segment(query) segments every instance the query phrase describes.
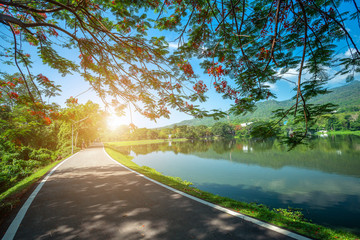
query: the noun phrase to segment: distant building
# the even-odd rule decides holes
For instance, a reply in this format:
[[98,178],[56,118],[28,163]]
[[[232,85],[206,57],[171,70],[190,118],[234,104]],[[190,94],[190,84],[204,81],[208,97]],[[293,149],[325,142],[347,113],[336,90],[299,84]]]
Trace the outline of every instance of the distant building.
[[243,127],[248,126],[249,125],[253,123],[254,122],[247,122],[249,123],[244,123],[240,124],[242,128]]

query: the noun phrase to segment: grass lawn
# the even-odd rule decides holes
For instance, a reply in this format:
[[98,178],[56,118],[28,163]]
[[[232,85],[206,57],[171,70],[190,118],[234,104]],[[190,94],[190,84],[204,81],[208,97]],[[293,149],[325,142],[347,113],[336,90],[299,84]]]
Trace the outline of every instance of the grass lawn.
[[290,209],[270,209],[266,206],[261,204],[249,203],[242,202],[212,194],[192,187],[190,182],[181,179],[177,177],[165,176],[153,169],[145,166],[141,167],[132,161],[132,157],[123,154],[117,151],[116,147],[121,146],[126,146],[126,142],[132,145],[137,145],[149,143],[157,143],[157,140],[147,140],[143,141],[119,142],[105,143],[107,153],[114,159],[126,166],[140,173],[157,181],[196,197],[232,210],[290,230],[315,239],[358,239],[360,238],[350,233],[340,231],[317,225],[305,220],[301,212]]
[[[155,140],[141,140],[129,141],[111,142],[106,143],[107,145],[114,146],[133,146],[137,145],[152,144],[168,142],[170,140],[166,139],[157,139]],[[189,141],[186,139],[181,138],[182,139],[171,139],[172,142],[174,142]]]
[[360,136],[360,131],[330,131],[326,133],[329,135],[355,135]]

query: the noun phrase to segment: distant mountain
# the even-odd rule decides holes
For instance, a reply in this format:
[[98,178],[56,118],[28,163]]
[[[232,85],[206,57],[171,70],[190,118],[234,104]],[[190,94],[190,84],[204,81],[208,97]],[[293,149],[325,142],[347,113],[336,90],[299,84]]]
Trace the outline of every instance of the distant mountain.
[[[317,96],[311,99],[310,103],[316,104],[320,104],[329,103],[337,104],[339,109],[349,108],[353,106],[360,106],[360,81],[355,81],[343,86],[331,89],[330,90],[331,92],[327,94]],[[226,118],[221,119],[217,121],[219,121],[244,122],[248,122],[254,120],[254,119],[261,120],[269,119],[272,115],[272,111],[281,108],[289,108],[294,104],[294,100],[277,101],[275,100],[267,100],[269,101],[260,102],[256,104],[257,108],[254,112],[243,115],[230,115]],[[179,126],[184,125],[194,126],[203,125],[210,126],[218,122],[212,118],[208,117],[207,118],[186,120],[166,127],[172,127],[175,125]]]
[[360,104],[360,81],[354,81],[344,86],[331,89],[330,88],[331,93],[315,97],[312,99],[311,103],[319,104],[328,103],[328,102],[333,103],[339,105],[338,109],[339,108],[344,108],[354,106],[359,106]]

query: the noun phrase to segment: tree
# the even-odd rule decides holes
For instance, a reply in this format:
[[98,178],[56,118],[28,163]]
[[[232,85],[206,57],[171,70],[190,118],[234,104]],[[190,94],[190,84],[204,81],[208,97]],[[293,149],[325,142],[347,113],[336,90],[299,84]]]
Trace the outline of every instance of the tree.
[[[14,143],[19,147],[22,145],[31,147],[36,149],[44,147],[53,150],[57,147],[56,138],[58,127],[51,119],[56,120],[59,116],[57,112],[59,108],[59,106],[55,104],[46,104],[46,106],[39,107],[35,109],[30,106],[26,98],[21,94],[26,91],[25,87],[21,82],[21,78],[19,74],[7,75],[9,74],[2,74],[2,78],[0,80],[0,107],[0,137],[5,141],[9,141]],[[40,85],[39,89],[46,97],[50,98],[58,94],[58,86],[53,85],[51,82],[47,82]],[[33,106],[40,106],[39,101],[40,94],[35,91],[35,87],[31,86],[36,101]],[[42,141],[45,137],[48,141]],[[47,94],[51,91],[51,95]]]
[[347,114],[349,115],[344,116],[344,129],[349,130],[351,125],[350,121],[351,117],[351,115]]
[[360,129],[360,118],[358,114],[356,121],[355,119],[353,123],[352,121],[351,128],[350,130],[355,131],[359,131]]
[[[328,69],[333,68],[338,69],[337,74],[346,75],[349,81],[353,80],[355,73],[360,71],[360,53],[356,43],[345,25],[346,21],[360,21],[360,11],[355,0],[349,2],[352,12],[340,12],[341,0],[237,0],[218,1],[212,0],[193,1],[187,0],[169,1],[103,1],[99,0],[69,1],[65,0],[15,1],[0,0],[1,8],[0,21],[8,32],[8,44],[5,48],[7,57],[5,62],[15,64],[26,87],[28,100],[35,103],[34,92],[30,86],[39,86],[30,70],[32,57],[19,47],[23,44],[37,46],[39,56],[44,63],[64,74],[78,71],[92,86],[106,103],[106,96],[111,96],[114,104],[121,110],[130,101],[139,112],[151,119],[162,117],[169,117],[169,108],[174,108],[198,117],[209,116],[219,117],[224,116],[224,112],[214,110],[210,113],[189,102],[194,101],[205,101],[208,87],[194,72],[190,61],[195,57],[200,58],[202,67],[213,79],[213,85],[217,92],[235,102],[229,111],[239,114],[254,110],[256,102],[275,97],[268,85],[287,78],[283,75],[296,68],[297,76],[295,84],[297,93],[291,108],[278,111],[276,116],[281,120],[287,116],[293,116],[295,123],[299,123],[304,130],[291,142],[298,142],[307,136],[307,130],[313,122],[315,116],[331,112],[335,106],[330,104],[320,105],[311,105],[307,103],[311,97],[328,92],[323,86],[329,79]],[[179,46],[173,53],[169,52],[165,37],[147,36],[152,28],[169,31],[174,31],[178,34]],[[62,57],[56,50],[59,43],[70,49],[76,48],[79,52],[79,62]],[[337,55],[335,42],[339,40],[344,41],[350,54],[343,56]],[[252,128],[256,132],[262,131],[275,132],[271,128],[278,125],[276,121],[266,127]],[[37,80],[45,82],[49,80],[38,73]],[[10,92],[8,96],[14,99],[18,97]],[[186,90],[189,86],[191,91]]]
[[159,134],[157,130],[155,130],[149,129],[147,133],[147,139],[157,139],[159,136]]
[[195,128],[195,127],[188,126],[188,127],[184,135],[185,138],[190,139],[196,139],[200,137],[198,133]]
[[[0,22],[8,32],[9,37],[5,38],[4,48],[6,55],[2,57],[3,63],[15,65],[18,69],[22,83],[27,89],[26,99],[31,103],[39,102],[44,105],[45,101],[38,101],[31,86],[36,88],[40,83],[35,80],[46,82],[51,81],[42,74],[34,75],[31,71],[32,64],[30,54],[26,51],[32,47],[37,49],[38,56],[47,65],[59,71],[63,75],[75,72],[80,72],[83,78],[88,81],[104,102],[115,105],[118,110],[124,109],[128,102],[132,103],[137,111],[151,119],[162,117],[169,117],[169,107],[200,116],[208,116],[206,112],[188,103],[192,100],[204,100],[205,96],[194,91],[188,96],[180,94],[184,86],[183,82],[192,78],[194,74],[186,62],[182,66],[182,74],[175,73],[173,67],[178,68],[177,63],[172,63],[168,57],[167,43],[163,37],[147,37],[148,28],[152,27],[151,20],[144,12],[159,9],[159,2],[127,1],[68,1],[42,0],[33,2],[23,1],[0,1]],[[58,50],[63,48],[77,49],[79,53],[79,61],[61,56]],[[112,101],[108,102],[107,96],[113,97]]]
[[67,108],[61,112],[61,118],[62,122],[60,126],[59,135],[59,148],[67,146],[71,146],[72,136],[74,141],[74,146],[82,147],[81,146],[83,142],[87,146],[98,137],[100,132],[102,132],[98,130],[105,124],[104,119],[105,113],[99,109],[99,105],[89,101],[85,104],[78,104],[74,98],[70,98],[70,99],[67,103]]
[[234,135],[234,129],[230,124],[222,122],[216,122],[212,127],[212,132],[215,136],[226,137],[233,137]]
[[[347,81],[353,80],[356,72],[360,71],[360,53],[356,43],[346,28],[345,22],[350,17],[359,28],[360,12],[355,0],[348,9],[354,9],[351,13],[340,12],[339,6],[343,1],[321,0],[302,1],[304,0],[249,1],[243,0],[231,1],[199,1],[195,2],[185,1],[168,2],[169,9],[176,9],[174,14],[160,18],[158,27],[162,29],[173,29],[179,32],[179,48],[174,55],[179,58],[185,55],[189,58],[196,56],[202,59],[202,66],[214,79],[213,84],[216,90],[226,98],[233,99],[235,103],[230,110],[238,115],[254,109],[256,102],[267,99],[274,96],[268,85],[281,79],[288,80],[284,76],[290,69],[298,72],[295,84],[297,91],[292,108],[277,111],[277,120],[270,124],[252,128],[255,135],[262,132],[269,136],[277,132],[273,128],[277,128],[278,122],[288,116],[293,116],[295,123],[300,125],[303,130],[291,139],[291,143],[297,143],[307,136],[307,130],[314,124],[316,116],[329,113],[335,108],[332,104],[317,105],[308,104],[309,99],[319,94],[324,94],[328,92],[323,86],[330,78],[328,71],[330,67],[336,68],[339,75],[347,75]],[[349,54],[345,57],[337,54],[334,42],[345,39]],[[166,24],[173,19],[174,22],[185,23],[182,28],[177,24]],[[296,51],[302,52],[297,56]]]
[[194,130],[199,138],[207,138],[211,136],[211,132],[209,128],[210,127],[208,127],[204,125],[198,125],[200,126],[196,126],[195,125]]
[[168,139],[170,134],[171,134],[171,129],[163,128],[159,131],[158,136],[160,139]]
[[137,140],[141,140],[149,138],[148,137],[149,130],[145,128],[138,128],[134,130],[131,134],[131,139]]

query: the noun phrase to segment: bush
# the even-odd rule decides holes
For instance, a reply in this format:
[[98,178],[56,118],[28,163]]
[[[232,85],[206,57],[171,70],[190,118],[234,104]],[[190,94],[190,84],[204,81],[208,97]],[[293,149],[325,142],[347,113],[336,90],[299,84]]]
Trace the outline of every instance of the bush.
[[37,150],[33,150],[30,154],[29,157],[34,160],[37,160],[43,162],[43,163],[48,162],[54,159],[54,152],[50,150],[42,148],[41,148]]
[[12,182],[17,179],[23,169],[21,165],[21,163],[17,162],[20,160],[14,160],[12,164],[4,165],[2,166],[1,173],[3,179],[6,179],[8,185]]
[[31,160],[27,161],[26,167],[33,169],[41,166],[42,164],[42,162],[34,160]]
[[30,154],[35,150],[27,146],[23,146],[20,151],[19,154],[20,154],[19,158],[23,160],[29,160],[30,158]]
[[[55,155],[57,159],[61,159],[71,154],[72,152],[72,146],[67,146],[65,147],[64,147],[58,150]],[[80,148],[74,146],[74,153],[80,150]]]
[[3,172],[1,170],[0,175],[0,193],[1,193],[8,189],[9,187],[9,179],[8,175],[7,175]]
[[4,152],[0,152],[1,154],[1,160],[2,164],[12,164],[13,160],[19,159],[20,155],[19,153]]
[[[44,148],[36,149],[26,146],[22,146],[20,149],[11,144],[0,140],[0,193],[5,191],[15,185],[15,184],[33,173],[35,169],[41,167],[58,158],[60,159],[70,155],[72,150],[71,146],[64,147],[56,152]],[[80,149],[75,146],[74,151],[78,151]],[[5,143],[2,146],[1,143]]]
[[35,169],[43,165],[43,162],[38,161],[34,160],[25,160],[13,159],[11,163],[6,163],[8,164],[1,163],[0,166],[0,193],[15,185],[17,182],[32,174],[34,170]]

